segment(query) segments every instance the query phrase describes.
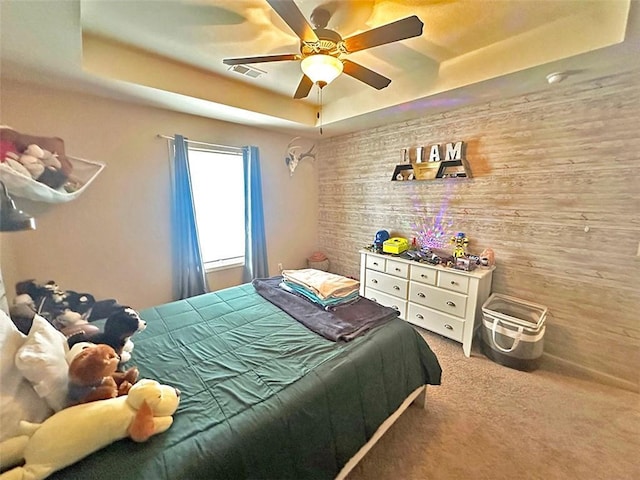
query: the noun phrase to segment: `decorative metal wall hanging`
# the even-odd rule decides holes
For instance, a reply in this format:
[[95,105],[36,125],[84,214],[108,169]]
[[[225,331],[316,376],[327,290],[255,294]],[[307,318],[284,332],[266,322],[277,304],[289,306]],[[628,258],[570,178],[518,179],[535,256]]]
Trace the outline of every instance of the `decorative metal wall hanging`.
[[461,141],[454,143],[448,143],[443,146],[436,144],[425,147],[421,146],[402,149],[402,159],[403,163],[396,165],[391,180],[396,181],[421,180],[430,180],[444,178],[462,178],[471,177],[471,172],[465,157],[465,143]]
[[290,176],[294,176],[293,175],[300,161],[306,158],[310,158],[314,162],[316,154],[313,151],[315,147],[314,143],[307,152],[299,153],[303,146],[298,145],[294,145],[294,141],[301,139],[301,137],[295,137],[287,146],[287,155],[285,158],[285,162],[288,167],[290,172]]

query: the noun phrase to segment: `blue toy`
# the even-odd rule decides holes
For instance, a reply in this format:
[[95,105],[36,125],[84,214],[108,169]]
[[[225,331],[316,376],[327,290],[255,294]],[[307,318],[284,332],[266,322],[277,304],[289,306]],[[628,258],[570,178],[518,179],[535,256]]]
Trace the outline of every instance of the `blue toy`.
[[374,248],[376,252],[382,252],[383,244],[384,242],[390,238],[390,235],[388,231],[384,230],[381,230],[377,232],[376,233],[374,241]]

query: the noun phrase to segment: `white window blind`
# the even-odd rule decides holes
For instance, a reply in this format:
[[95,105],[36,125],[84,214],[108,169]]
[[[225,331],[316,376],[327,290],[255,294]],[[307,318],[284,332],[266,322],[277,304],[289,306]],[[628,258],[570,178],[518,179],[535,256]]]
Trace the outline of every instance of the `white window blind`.
[[206,271],[233,266],[244,265],[245,243],[245,233],[244,212],[245,206],[244,191],[243,159],[240,153],[215,151],[189,145],[189,161],[198,232]]

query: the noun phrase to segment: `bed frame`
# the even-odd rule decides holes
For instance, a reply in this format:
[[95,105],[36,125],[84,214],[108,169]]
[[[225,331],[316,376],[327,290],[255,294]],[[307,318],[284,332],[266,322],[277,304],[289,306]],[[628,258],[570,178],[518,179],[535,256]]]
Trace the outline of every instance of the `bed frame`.
[[426,399],[427,385],[419,387],[410,394],[395,412],[384,421],[378,428],[370,440],[360,448],[360,450],[348,461],[336,477],[336,480],[344,480],[348,475],[382,437],[387,431],[399,418],[409,406],[413,405],[426,410]]

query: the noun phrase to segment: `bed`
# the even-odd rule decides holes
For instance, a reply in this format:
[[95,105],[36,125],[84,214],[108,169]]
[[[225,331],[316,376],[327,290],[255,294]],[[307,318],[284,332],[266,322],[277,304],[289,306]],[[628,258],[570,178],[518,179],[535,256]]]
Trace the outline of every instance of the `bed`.
[[396,318],[348,342],[332,342],[314,333],[257,293],[251,283],[143,310],[140,314],[148,327],[134,337],[135,347],[131,364],[138,365],[142,378],[152,378],[179,388],[182,393],[180,406],[168,431],[143,443],[122,440],[51,476],[55,479],[196,479],[200,478],[327,479],[344,476],[367,447],[418,394],[424,394],[425,384],[439,384],[441,371],[436,357],[422,338],[410,325]]

